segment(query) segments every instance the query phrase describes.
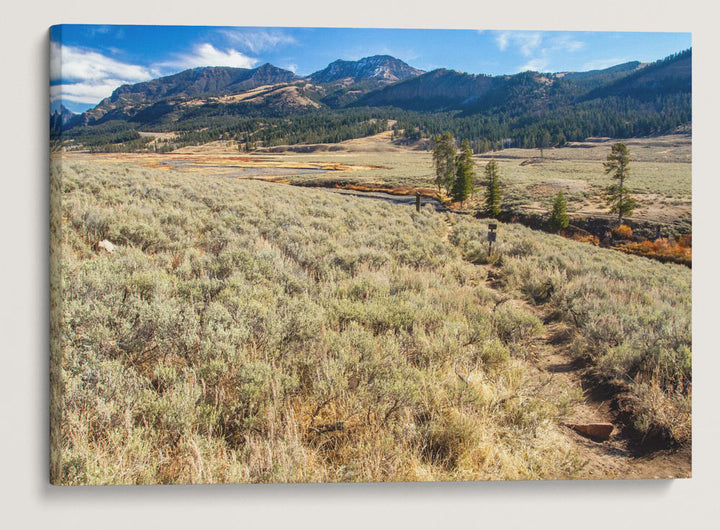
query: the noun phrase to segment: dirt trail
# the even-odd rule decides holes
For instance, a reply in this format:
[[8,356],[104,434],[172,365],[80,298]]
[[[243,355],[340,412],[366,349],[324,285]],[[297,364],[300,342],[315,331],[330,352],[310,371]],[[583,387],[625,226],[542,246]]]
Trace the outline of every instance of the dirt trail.
[[[569,352],[574,330],[570,325],[556,319],[552,308],[547,305],[535,305],[524,299],[515,297],[503,290],[496,265],[479,265],[487,270],[485,286],[496,294],[496,309],[502,304],[510,304],[522,310],[536,315],[544,324],[544,332],[523,350],[523,355],[538,369],[538,378],[548,383],[543,385],[543,393],[555,396],[564,394],[578,396],[565,416],[557,418],[559,428],[573,446],[584,467],[577,478],[596,479],[614,479],[690,478],[691,474],[691,448],[685,448],[679,451],[663,450],[643,454],[635,449],[637,445],[612,406],[612,397],[589,385],[583,378],[585,367]],[[567,424],[611,423],[615,426],[609,439],[604,441],[583,435]],[[442,218],[448,229],[441,239],[448,241],[454,229],[454,222],[447,214]]]
[[[691,474],[691,448],[686,448],[679,451],[665,450],[642,454],[635,450],[636,444],[612,407],[612,396],[604,395],[596,388],[590,387],[583,378],[584,367],[573,357],[569,350],[573,330],[569,325],[552,318],[552,310],[546,306],[536,306],[522,299],[513,298],[501,289],[493,266],[484,266],[488,272],[486,286],[497,293],[498,304],[510,304],[536,315],[545,325],[545,330],[530,346],[528,356],[538,370],[538,376],[548,382],[543,391],[551,395],[575,395],[579,397],[565,416],[558,418],[559,427],[573,445],[584,466],[578,478],[597,479],[613,479],[689,478]],[[614,428],[610,438],[604,441],[581,434],[566,424],[586,424],[590,423],[612,423]],[[452,225],[447,219],[448,228],[452,231]]]
[[[545,331],[536,344],[535,364],[542,373],[552,376],[548,391],[555,393],[574,391],[582,394],[580,401],[574,405],[566,416],[559,418],[561,428],[573,444],[582,461],[586,462],[580,478],[670,478],[691,477],[691,455],[689,449],[678,452],[667,450],[641,455],[634,448],[634,442],[612,408],[612,397],[589,387],[583,379],[583,366],[575,360],[569,351],[572,330],[566,324],[548,319],[547,309],[522,302],[525,308],[535,314],[545,322]],[[610,438],[605,441],[594,439],[578,432],[566,424],[587,424],[592,423],[610,423],[615,426]]]

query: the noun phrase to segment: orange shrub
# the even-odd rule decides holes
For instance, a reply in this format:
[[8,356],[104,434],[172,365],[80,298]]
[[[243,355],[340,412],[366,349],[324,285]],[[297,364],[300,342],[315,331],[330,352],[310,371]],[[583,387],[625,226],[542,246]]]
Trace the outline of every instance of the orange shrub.
[[626,225],[622,224],[612,230],[614,237],[618,239],[628,239],[632,238],[633,234],[632,228]]
[[660,238],[654,241],[647,240],[635,243],[627,243],[618,247],[618,248],[627,252],[662,259],[668,259],[672,261],[683,263],[690,263],[692,259],[691,234],[686,236],[682,236],[678,241],[672,241],[666,238]]
[[588,234],[580,234],[576,233],[569,237],[571,240],[580,242],[587,243],[597,246],[599,245],[599,238],[595,236]]

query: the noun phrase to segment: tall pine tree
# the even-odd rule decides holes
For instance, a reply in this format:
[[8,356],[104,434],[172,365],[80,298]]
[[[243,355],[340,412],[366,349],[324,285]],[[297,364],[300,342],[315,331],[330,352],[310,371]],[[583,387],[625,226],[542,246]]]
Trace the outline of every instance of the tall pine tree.
[[630,158],[628,148],[622,143],[614,143],[611,148],[611,153],[607,156],[607,160],[604,164],[606,174],[612,174],[612,178],[617,181],[607,188],[607,201],[610,208],[610,213],[618,213],[618,225],[622,224],[623,217],[631,216],[637,204],[635,200],[630,194],[630,190],[625,185],[625,180],[628,179]]
[[501,196],[501,186],[498,166],[496,160],[492,159],[487,163],[485,170],[485,179],[484,183],[485,187],[485,204],[484,213],[489,217],[495,218],[500,214]]
[[551,231],[556,232],[565,228],[569,225],[569,218],[567,214],[567,203],[563,193],[559,191],[555,198],[552,211],[548,222],[548,226]]
[[432,157],[436,174],[435,183],[438,187],[438,191],[443,187],[448,195],[454,182],[456,168],[455,167],[456,151],[455,140],[451,132],[447,132],[433,137]]
[[460,152],[456,159],[456,174],[452,189],[452,196],[454,200],[460,202],[462,208],[464,201],[473,193],[474,164],[471,148],[468,140],[464,140],[462,144]]

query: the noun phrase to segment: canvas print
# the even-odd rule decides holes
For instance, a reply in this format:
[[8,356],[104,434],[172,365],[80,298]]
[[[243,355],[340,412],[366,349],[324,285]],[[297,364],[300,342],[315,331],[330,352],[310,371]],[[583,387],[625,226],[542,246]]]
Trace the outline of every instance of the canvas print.
[[51,344],[50,481],[57,485],[685,478],[691,476],[691,263],[692,38],[689,33],[77,25],[50,28]]

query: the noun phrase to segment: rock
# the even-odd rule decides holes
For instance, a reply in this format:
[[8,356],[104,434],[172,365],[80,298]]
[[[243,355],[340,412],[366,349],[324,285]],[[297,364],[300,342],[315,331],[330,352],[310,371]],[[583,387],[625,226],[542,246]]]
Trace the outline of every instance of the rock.
[[115,250],[115,245],[113,245],[110,241],[106,240],[103,240],[98,242],[97,246],[99,250],[104,250],[109,253],[113,253]]
[[613,423],[591,423],[589,424],[567,424],[565,425],[585,435],[595,438],[605,440],[609,439],[614,429]]

